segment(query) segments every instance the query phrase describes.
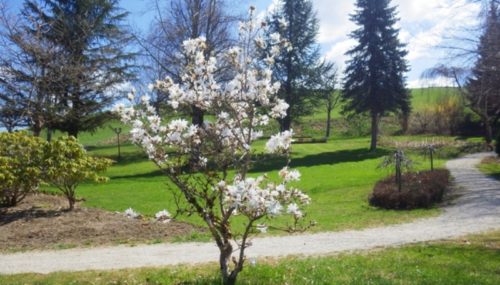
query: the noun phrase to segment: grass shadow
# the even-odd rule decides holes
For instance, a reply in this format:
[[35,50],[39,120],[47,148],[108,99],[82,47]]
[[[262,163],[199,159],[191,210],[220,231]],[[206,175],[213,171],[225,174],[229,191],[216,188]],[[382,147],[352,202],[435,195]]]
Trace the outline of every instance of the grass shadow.
[[[391,151],[384,149],[379,149],[373,152],[361,147],[360,149],[346,150],[342,150],[330,152],[325,152],[311,155],[307,155],[303,157],[293,158],[291,161],[291,167],[311,167],[321,165],[332,165],[340,163],[357,162],[369,159],[373,159],[388,155]],[[286,162],[285,157],[274,156],[266,154],[259,154],[256,158],[261,162],[256,163],[250,172],[264,172],[281,169]]]
[[163,177],[165,176],[162,170],[158,169],[150,172],[142,173],[138,174],[124,175],[110,176],[110,179],[135,179],[148,178]]

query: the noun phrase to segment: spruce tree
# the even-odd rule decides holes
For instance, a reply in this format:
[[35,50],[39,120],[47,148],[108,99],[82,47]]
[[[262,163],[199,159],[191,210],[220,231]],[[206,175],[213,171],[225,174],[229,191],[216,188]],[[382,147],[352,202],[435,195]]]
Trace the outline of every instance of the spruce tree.
[[58,49],[57,57],[53,59],[59,68],[52,77],[51,89],[57,101],[58,107],[57,113],[58,119],[54,127],[76,137],[80,131],[92,131],[99,127],[110,116],[104,111],[113,103],[117,96],[116,87],[133,78],[133,69],[131,64],[134,54],[125,50],[131,39],[123,24],[128,13],[119,9],[117,0],[27,0],[24,7],[23,14],[39,20],[45,28],[42,35]]
[[405,85],[405,78],[404,73],[408,71],[408,66],[404,57],[406,56],[405,45],[400,42],[398,38],[399,30],[394,27],[397,21],[396,14],[396,7],[390,7],[390,0],[356,0],[357,11],[350,18],[360,27],[351,33],[351,37],[359,42],[357,46],[345,53],[352,58],[347,61],[343,90],[344,112],[369,113],[371,117],[371,143],[370,150],[375,150],[377,146],[379,118],[389,112],[394,112],[400,110],[404,113],[410,112],[410,95]]
[[278,2],[278,7],[271,16],[269,20],[269,34],[278,33],[291,44],[292,49],[284,49],[279,57],[277,57],[274,74],[276,80],[282,83],[281,89],[278,94],[289,106],[286,117],[280,122],[282,130],[289,130],[291,126],[292,121],[303,115],[308,114],[313,112],[314,108],[320,99],[312,89],[315,81],[314,76],[319,73],[315,71],[320,67],[320,60],[319,47],[315,40],[318,33],[319,25],[316,13],[313,9],[312,1],[302,0],[282,0]]
[[479,115],[483,124],[485,133],[485,139],[488,144],[492,142],[494,133],[492,128],[500,121],[500,25],[498,4],[491,0],[484,28],[477,51],[478,57],[470,78],[467,84],[467,96],[472,110]]

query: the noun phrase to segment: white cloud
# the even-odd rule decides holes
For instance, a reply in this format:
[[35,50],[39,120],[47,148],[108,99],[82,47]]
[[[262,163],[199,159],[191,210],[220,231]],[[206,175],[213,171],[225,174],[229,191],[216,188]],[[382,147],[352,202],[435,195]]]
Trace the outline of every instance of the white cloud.
[[[400,31],[400,40],[407,44],[407,49],[409,53],[407,58],[413,68],[409,75],[410,84],[416,84],[423,70],[432,67],[446,56],[446,52],[435,47],[447,44],[454,35],[464,27],[472,27],[477,25],[477,18],[480,8],[480,3],[473,4],[466,0],[392,0],[392,6],[398,6],[398,16],[401,20],[398,24]],[[314,8],[317,12],[320,23],[318,41],[322,46],[324,58],[331,60],[341,67],[345,64],[346,57],[344,53],[356,43],[347,35],[356,28],[349,15],[355,12],[354,0],[312,0]],[[430,66],[422,66],[422,61]],[[272,5],[274,8],[276,0]]]

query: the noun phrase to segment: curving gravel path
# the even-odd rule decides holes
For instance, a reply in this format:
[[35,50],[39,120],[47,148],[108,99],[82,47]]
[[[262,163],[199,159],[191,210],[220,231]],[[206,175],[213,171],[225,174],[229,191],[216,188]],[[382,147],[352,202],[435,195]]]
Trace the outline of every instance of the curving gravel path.
[[[397,246],[403,244],[448,238],[500,228],[500,182],[485,176],[474,167],[482,159],[492,153],[480,153],[449,161],[445,164],[454,177],[458,187],[457,198],[444,208],[443,214],[437,217],[419,220],[410,223],[355,231],[331,232],[276,237],[254,238],[252,247],[247,249],[247,257],[274,257],[290,255],[324,255],[336,252],[369,249],[377,247]],[[183,243],[181,244],[163,244],[134,246],[122,246],[82,249],[73,249],[53,251],[39,251],[0,255],[0,274],[10,274],[30,272],[45,273],[61,271],[103,270],[112,269],[202,263],[216,261],[218,257],[218,250],[213,243]]]

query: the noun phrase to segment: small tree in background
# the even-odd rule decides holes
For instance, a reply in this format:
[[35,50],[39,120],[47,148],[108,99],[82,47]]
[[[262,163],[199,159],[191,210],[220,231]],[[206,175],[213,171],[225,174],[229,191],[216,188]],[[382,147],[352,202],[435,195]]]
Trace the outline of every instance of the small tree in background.
[[326,139],[330,137],[331,129],[331,114],[334,109],[337,105],[340,100],[341,96],[340,92],[336,88],[338,76],[338,70],[336,66],[332,63],[324,62],[317,70],[318,73],[315,77],[316,84],[315,82],[314,90],[318,93],[325,104],[327,115],[325,135]]
[[386,157],[380,166],[381,167],[386,168],[392,166],[394,166],[395,170],[395,181],[398,187],[398,191],[401,192],[402,190],[402,176],[404,169],[408,170],[411,168],[412,164],[412,160],[407,157],[403,151],[403,150],[399,149],[394,152],[394,154]]
[[79,184],[86,181],[101,182],[107,181],[108,177],[99,176],[98,173],[105,171],[112,163],[110,159],[92,157],[88,155],[84,148],[78,142],[74,137],[62,137],[44,145],[44,178],[47,182],[56,187],[65,195],[68,200],[69,206],[69,210],[73,210],[74,205],[77,201],[76,196],[76,190]]
[[9,133],[0,133],[0,205],[7,206],[15,206],[25,198],[27,194],[31,193],[37,190],[42,181],[42,177],[41,173],[42,169],[43,149],[44,141],[37,137],[30,136],[23,132]]
[[[130,108],[118,106],[124,122],[133,125],[131,141],[142,147],[153,161],[160,167],[185,199],[191,213],[196,213],[206,224],[220,252],[219,263],[223,284],[234,284],[245,263],[245,249],[250,246],[249,239],[251,234],[266,228],[256,222],[286,213],[293,217],[294,223],[289,229],[297,229],[299,220],[305,216],[299,206],[309,203],[309,197],[289,184],[301,178],[299,172],[285,167],[280,171],[278,180],[270,180],[267,175],[249,177],[249,171],[253,162],[252,143],[263,135],[262,127],[268,125],[271,118],[284,118],[288,104],[274,96],[281,86],[272,82],[272,71],[270,65],[284,43],[278,34],[272,34],[273,41],[267,44],[261,36],[261,24],[254,19],[254,8],[250,10],[250,21],[240,24],[240,44],[228,50],[225,56],[231,64],[234,76],[226,83],[217,82],[213,72],[217,69],[217,59],[205,57],[206,41],[202,38],[184,41],[184,51],[188,59],[180,85],[169,78],[159,82],[154,87],[169,93],[169,104],[174,109],[190,106],[195,106],[204,112],[215,115],[213,121],[197,125],[182,119],[172,119],[164,124],[149,101],[149,97],[141,96],[142,105]],[[289,154],[292,136],[291,130],[271,136],[265,147],[269,152]],[[258,53],[271,46],[266,62],[260,61]],[[236,222],[245,226],[240,232],[233,227]],[[234,215],[239,215],[240,219],[235,222]],[[198,159],[191,159],[195,154]]]
[[426,146],[425,144],[423,151],[424,151],[424,155],[428,155],[430,160],[430,166],[432,172],[434,169],[434,155],[436,151],[437,150],[435,145],[433,144],[427,144]]

